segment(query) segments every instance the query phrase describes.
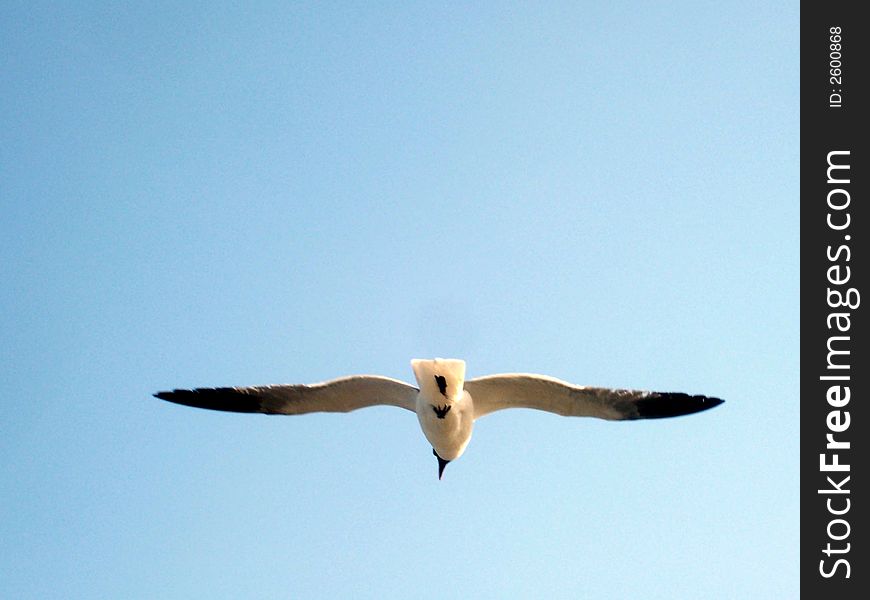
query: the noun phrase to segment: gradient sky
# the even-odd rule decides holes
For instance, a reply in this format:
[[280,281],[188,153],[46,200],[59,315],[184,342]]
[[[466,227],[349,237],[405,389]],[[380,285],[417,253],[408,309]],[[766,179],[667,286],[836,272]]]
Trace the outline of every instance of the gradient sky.
[[[0,400],[0,596],[11,598],[686,598],[794,598],[798,596],[798,207],[798,4],[794,2],[352,3],[55,3],[9,2],[0,9]],[[283,418],[200,411],[155,400],[152,392],[179,387],[315,382],[346,374],[375,373],[412,381],[411,357],[463,357],[470,377],[512,371],[544,373],[580,384],[701,393],[727,399],[714,411],[677,419],[616,423],[521,410],[499,412],[478,422],[468,451],[437,480],[437,465],[413,415],[390,407]]]

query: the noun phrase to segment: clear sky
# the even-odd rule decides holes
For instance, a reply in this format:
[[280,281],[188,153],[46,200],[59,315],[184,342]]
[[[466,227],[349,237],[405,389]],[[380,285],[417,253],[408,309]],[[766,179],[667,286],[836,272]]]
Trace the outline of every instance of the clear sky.
[[[7,598],[497,598],[795,598],[798,594],[798,141],[798,4],[794,2],[338,3],[10,3],[0,6],[0,401],[0,596]],[[182,387],[316,382],[342,375],[374,372],[412,382],[411,357],[463,357],[470,377],[512,371],[549,374],[578,384],[703,393],[727,400],[713,411],[672,420],[615,423],[515,409],[481,419],[467,452],[437,481],[435,460],[411,413],[383,406],[345,415],[270,417],[195,410],[151,398],[153,391]]]

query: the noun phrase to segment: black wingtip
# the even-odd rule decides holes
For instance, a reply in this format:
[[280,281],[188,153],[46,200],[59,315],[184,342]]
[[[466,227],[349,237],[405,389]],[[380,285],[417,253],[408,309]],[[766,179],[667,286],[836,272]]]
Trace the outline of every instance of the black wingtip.
[[655,393],[637,401],[636,406],[638,414],[637,418],[666,418],[691,414],[708,410],[724,403],[722,399],[700,395],[691,395],[683,393]]
[[178,404],[198,408],[222,411],[246,413],[262,412],[261,402],[257,395],[233,388],[199,388],[195,389],[178,389],[171,391],[163,391],[152,394],[156,398]]

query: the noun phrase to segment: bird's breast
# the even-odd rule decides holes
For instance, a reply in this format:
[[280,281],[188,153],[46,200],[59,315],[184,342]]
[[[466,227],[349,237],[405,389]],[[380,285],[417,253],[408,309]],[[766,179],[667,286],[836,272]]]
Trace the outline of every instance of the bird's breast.
[[470,440],[473,418],[470,408],[470,399],[464,391],[460,398],[429,397],[422,393],[418,395],[416,410],[419,422],[425,436],[436,451],[438,455],[447,460],[452,460],[461,455]]

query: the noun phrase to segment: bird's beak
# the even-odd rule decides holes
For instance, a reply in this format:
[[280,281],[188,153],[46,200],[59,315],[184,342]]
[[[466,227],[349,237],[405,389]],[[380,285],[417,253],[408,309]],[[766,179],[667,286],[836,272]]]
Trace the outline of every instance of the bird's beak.
[[438,457],[438,465],[439,463],[438,474],[439,480],[442,479],[443,473],[444,470],[446,466],[450,461],[442,459],[443,458]]
[[442,459],[433,448],[433,455],[435,455],[438,461],[438,476],[439,480],[442,480],[443,472],[447,464],[452,461]]

